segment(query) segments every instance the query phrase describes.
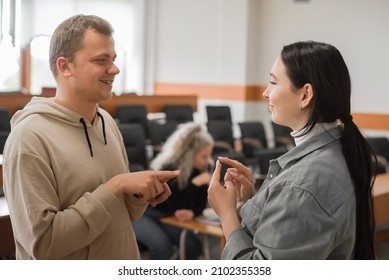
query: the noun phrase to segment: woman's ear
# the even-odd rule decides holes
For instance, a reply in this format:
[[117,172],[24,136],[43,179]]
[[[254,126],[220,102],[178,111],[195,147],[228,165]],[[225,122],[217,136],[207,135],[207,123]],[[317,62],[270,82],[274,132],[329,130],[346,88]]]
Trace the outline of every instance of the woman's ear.
[[301,88],[301,92],[300,109],[302,110],[305,108],[309,107],[313,99],[313,94],[314,96],[312,85],[308,83]]
[[65,77],[69,77],[71,76],[71,72],[69,68],[69,64],[67,59],[63,57],[59,57],[57,60],[57,68],[58,74],[60,74]]

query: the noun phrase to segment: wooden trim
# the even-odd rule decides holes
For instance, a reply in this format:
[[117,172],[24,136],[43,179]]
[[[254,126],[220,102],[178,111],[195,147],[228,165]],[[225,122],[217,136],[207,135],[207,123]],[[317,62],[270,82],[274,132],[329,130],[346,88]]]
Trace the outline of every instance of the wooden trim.
[[1,106],[7,108],[11,116],[18,110],[28,103],[31,99],[34,96],[21,93],[17,94],[0,94],[0,102]]
[[102,107],[110,113],[114,117],[116,117],[116,109],[119,104],[142,104],[146,105],[147,110],[149,113],[162,112],[164,111],[164,106],[168,104],[187,104],[191,106],[194,112],[197,111],[197,96],[192,94],[192,95],[178,95],[148,96],[139,96],[131,94],[123,94],[119,96],[114,96],[111,100],[107,101],[101,103]]
[[[116,117],[116,109],[119,104],[142,104],[146,105],[148,112],[152,113],[159,112],[163,112],[165,105],[170,104],[187,104],[191,106],[194,112],[198,111],[197,110],[197,95],[174,95],[152,96],[140,96],[129,94],[123,94],[119,96],[114,96],[111,100],[107,101],[101,103],[102,107],[110,113],[114,117]],[[11,115],[11,116],[18,110],[29,102],[34,95],[14,94],[0,94],[0,102],[1,106],[6,107]],[[46,94],[41,96],[49,97],[54,95],[55,90],[51,88],[47,90]]]
[[262,85],[222,85],[200,84],[184,84],[162,83],[155,83],[155,95],[166,95],[164,94],[172,95],[177,94],[181,95],[185,93],[191,94],[195,93],[199,98],[210,99],[239,100],[244,101],[264,101],[262,94],[266,87]]
[[354,112],[353,114],[352,112],[354,122],[355,122],[360,129],[365,129],[380,130],[389,131],[389,114],[384,114],[366,113],[362,113]]
[[28,47],[21,50],[21,63],[20,61],[21,69],[21,76],[20,74],[21,80],[21,86],[26,92],[30,92],[30,73],[31,65],[30,48]]

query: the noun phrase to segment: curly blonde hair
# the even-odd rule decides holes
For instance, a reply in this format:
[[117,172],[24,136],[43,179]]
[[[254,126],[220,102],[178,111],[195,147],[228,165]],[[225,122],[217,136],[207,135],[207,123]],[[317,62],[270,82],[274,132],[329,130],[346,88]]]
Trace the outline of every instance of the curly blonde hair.
[[185,189],[193,168],[193,159],[200,150],[206,146],[214,146],[214,140],[203,125],[196,123],[191,122],[180,125],[177,129],[167,140],[163,146],[161,151],[150,164],[151,169],[156,170],[162,170],[166,168],[180,169],[181,173],[177,178],[178,188],[181,190]]

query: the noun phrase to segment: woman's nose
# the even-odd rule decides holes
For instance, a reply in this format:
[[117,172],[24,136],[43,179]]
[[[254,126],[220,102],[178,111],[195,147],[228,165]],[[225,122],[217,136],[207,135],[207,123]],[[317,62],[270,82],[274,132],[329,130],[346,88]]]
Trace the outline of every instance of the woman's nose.
[[271,86],[270,83],[262,94],[265,99],[268,99],[269,98],[270,88]]

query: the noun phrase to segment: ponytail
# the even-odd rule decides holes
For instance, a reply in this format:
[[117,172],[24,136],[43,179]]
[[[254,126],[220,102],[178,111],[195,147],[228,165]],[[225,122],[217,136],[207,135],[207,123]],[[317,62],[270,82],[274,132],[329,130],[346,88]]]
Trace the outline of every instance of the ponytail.
[[342,140],[343,151],[352,180],[353,180],[356,200],[356,237],[354,255],[354,259],[375,259],[374,240],[375,230],[374,209],[373,204],[372,189],[375,178],[377,164],[377,160],[375,154],[368,143],[352,120],[352,116],[342,118],[344,123],[344,132]]

